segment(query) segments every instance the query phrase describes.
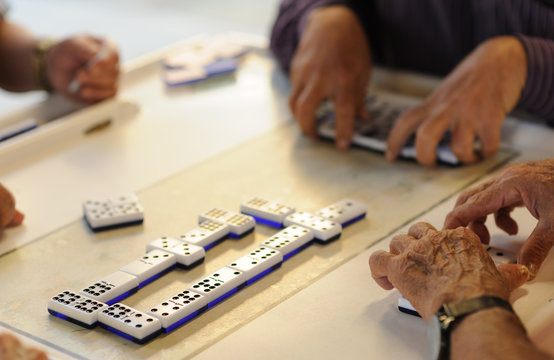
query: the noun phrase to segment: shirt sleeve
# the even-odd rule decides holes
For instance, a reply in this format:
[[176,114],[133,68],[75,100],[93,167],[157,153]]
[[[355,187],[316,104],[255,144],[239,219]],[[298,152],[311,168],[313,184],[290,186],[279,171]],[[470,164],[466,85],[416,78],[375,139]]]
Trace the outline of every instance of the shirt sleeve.
[[349,1],[343,0],[283,0],[280,6],[277,17],[272,29],[270,47],[280,66],[288,73],[290,69],[290,63],[300,40],[301,33],[309,15],[313,10],[324,6],[335,5],[341,5],[350,6]]
[[548,121],[550,125],[554,126],[554,40],[526,36],[524,35],[517,35],[522,43],[527,54],[527,79],[517,107],[542,118]]

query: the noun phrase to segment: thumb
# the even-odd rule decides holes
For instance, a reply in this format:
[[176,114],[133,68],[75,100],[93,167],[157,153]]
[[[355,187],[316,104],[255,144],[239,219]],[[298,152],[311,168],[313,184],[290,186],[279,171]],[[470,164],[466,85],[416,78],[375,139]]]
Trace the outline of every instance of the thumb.
[[514,290],[525,283],[530,277],[530,273],[527,267],[523,265],[519,264],[502,264],[497,267],[499,271],[508,282],[510,292]]
[[550,224],[546,219],[541,219],[529,237],[522,246],[520,253],[519,263],[528,267],[530,274],[533,279],[536,275],[538,270],[554,244],[554,223]]

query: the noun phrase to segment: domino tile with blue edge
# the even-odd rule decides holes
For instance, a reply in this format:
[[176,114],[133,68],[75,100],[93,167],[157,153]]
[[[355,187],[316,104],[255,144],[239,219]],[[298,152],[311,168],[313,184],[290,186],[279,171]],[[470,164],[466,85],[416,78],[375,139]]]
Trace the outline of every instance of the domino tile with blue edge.
[[122,271],[118,271],[107,276],[93,284],[79,291],[79,293],[92,299],[98,301],[105,303],[108,305],[118,302],[136,292],[139,287],[139,279],[135,276]]
[[139,279],[139,287],[142,287],[158,278],[174,268],[176,264],[176,259],[175,255],[169,253],[159,249],[155,249],[148,252],[143,256],[119,269],[119,270],[135,276]]
[[247,286],[253,283],[274,270],[280,267],[283,261],[283,256],[281,252],[272,248],[262,246],[252,251],[247,255],[241,257],[228,265],[229,267],[240,271],[244,274],[244,278]]
[[166,85],[171,87],[192,84],[208,79],[208,74],[203,67],[190,67],[192,68],[173,69],[169,69],[165,71],[164,76],[164,81]]
[[283,261],[284,261],[311,244],[314,237],[314,235],[312,231],[304,227],[297,225],[291,225],[272,236],[262,243],[262,245],[278,250],[283,254]]
[[152,307],[151,309],[146,312],[148,314],[159,319],[162,324],[162,328],[168,333],[174,330],[195,317],[207,309],[207,298],[201,294],[187,289],[175,295],[161,303]]
[[167,252],[173,254],[176,258],[177,265],[189,269],[203,262],[205,257],[205,251],[203,247],[187,243],[174,238],[165,237],[161,237],[147,244],[146,249],[148,251],[159,249]]
[[228,267],[223,267],[215,272],[189,287],[188,290],[191,290],[205,296],[207,301],[208,308],[211,308],[245,286],[246,284],[246,279],[244,279],[244,275],[241,271]]
[[271,200],[267,200],[259,197],[255,197],[240,204],[240,211],[245,214],[253,216],[256,220],[256,222],[279,228],[283,226],[284,219],[295,211],[294,207],[281,204]]
[[67,290],[49,299],[47,307],[50,314],[57,317],[71,322],[87,328],[93,328],[96,324],[98,320],[98,316],[100,312],[108,307],[106,304],[92,299],[83,295]]
[[222,58],[210,63],[205,65],[204,70],[209,77],[226,74],[230,73],[235,72],[238,66],[237,60],[233,58]]
[[224,223],[228,225],[230,230],[230,236],[237,238],[241,237],[253,231],[256,223],[253,217],[248,215],[238,213],[233,211],[217,208],[213,208],[199,215],[199,223],[207,220],[211,220]]
[[366,207],[364,203],[351,199],[346,198],[339,201],[322,209],[315,214],[329,220],[338,222],[344,227],[365,217],[366,213]]
[[135,194],[128,194],[103,200],[88,200],[83,203],[84,218],[93,231],[101,231],[121,227],[142,224],[144,217],[144,211]]
[[179,236],[180,240],[190,244],[200,246],[207,250],[224,240],[228,237],[230,230],[229,225],[217,221],[207,220],[200,223],[197,227],[186,233]]
[[33,118],[17,121],[16,123],[6,127],[0,128],[0,142],[11,138],[37,128],[39,124],[37,120]]
[[312,231],[316,240],[325,243],[332,241],[339,238],[342,231],[342,227],[340,223],[329,220],[307,212],[296,212],[285,218],[284,226],[299,225]]
[[98,320],[101,326],[114,333],[122,337],[137,343],[142,344],[150,340],[160,334],[162,330],[161,321],[154,317],[122,304],[116,303],[101,311],[98,315]]

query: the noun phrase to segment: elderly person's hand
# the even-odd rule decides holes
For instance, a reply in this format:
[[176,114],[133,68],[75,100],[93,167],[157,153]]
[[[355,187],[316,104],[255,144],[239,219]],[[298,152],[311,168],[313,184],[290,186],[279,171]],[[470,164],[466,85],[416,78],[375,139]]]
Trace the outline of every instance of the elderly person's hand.
[[366,88],[369,80],[370,64],[369,50],[364,32],[356,15],[345,6],[329,6],[314,10],[308,18],[300,43],[291,64],[290,77],[292,89],[289,105],[303,133],[311,137],[317,137],[316,111],[323,100],[330,100],[334,105],[336,117],[336,146],[341,149],[348,149],[353,134],[355,117],[365,119],[369,118],[364,102]]
[[45,352],[41,350],[23,345],[16,337],[8,333],[0,333],[0,359],[5,360],[47,360],[47,356]]
[[494,214],[497,226],[509,234],[516,234],[518,230],[517,223],[511,218],[510,213],[515,207],[525,206],[538,221],[536,227],[520,250],[519,263],[527,266],[533,277],[554,244],[554,158],[537,162],[532,162],[511,167],[492,179],[472,189],[466,191],[460,195],[453,210],[447,215],[444,226],[448,229],[455,228],[459,226],[469,226],[480,238],[483,243],[488,243],[490,238],[485,222],[488,214]]
[[511,291],[526,281],[528,276],[528,269],[522,265],[510,264],[496,266],[477,236],[467,228],[460,227],[453,230],[438,231],[428,223],[418,223],[411,226],[407,235],[396,235],[390,243],[390,252],[378,251],[372,254],[369,261],[372,276],[379,285],[387,290],[397,288],[405,298],[409,300],[421,316],[428,322],[441,305],[482,296],[496,296],[507,300]]
[[[488,157],[494,155],[498,150],[500,139],[500,128],[505,117],[517,104],[527,77],[527,63],[526,54],[522,44],[516,37],[502,36],[485,41],[464,59],[432,94],[420,105],[403,114],[398,120],[389,136],[386,154],[387,159],[392,161],[399,155],[403,146],[412,134],[416,134],[415,144],[417,161],[424,165],[431,166],[435,165],[437,145],[447,130],[452,132],[451,144],[452,151],[462,163],[476,162],[481,156]],[[481,144],[481,155],[474,152],[474,142],[478,138]]]
[[12,194],[4,187],[0,183],[0,229],[9,226],[16,226],[21,224],[23,220],[24,216],[22,213],[15,209],[15,200]]
[[[112,97],[116,94],[119,74],[119,63],[117,49],[110,41],[82,35],[71,37],[51,47],[45,57],[45,70],[47,80],[55,91],[74,99],[91,103]],[[76,77],[81,87],[72,90],[70,85]],[[99,51],[103,55],[98,57]]]

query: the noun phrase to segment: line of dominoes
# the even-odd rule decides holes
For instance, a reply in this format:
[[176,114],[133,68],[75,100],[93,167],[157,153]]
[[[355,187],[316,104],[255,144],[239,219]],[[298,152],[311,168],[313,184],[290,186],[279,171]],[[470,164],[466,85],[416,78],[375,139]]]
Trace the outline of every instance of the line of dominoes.
[[[284,261],[316,241],[326,243],[338,238],[342,231],[342,227],[364,217],[366,212],[364,204],[350,199],[344,199],[313,214],[302,212],[295,212],[294,208],[259,198],[255,198],[241,204],[242,214],[222,209],[212,209],[199,215],[199,227],[177,238],[159,238],[149,243],[145,255],[98,282],[76,293],[69,290],[64,291],[49,300],[48,311],[55,316],[89,328],[99,325],[114,333],[137,343],[145,343],[164,331],[169,333],[227,298],[246,286],[250,285],[280,267]],[[204,260],[205,250],[229,236],[240,237],[254,230],[255,222],[251,215],[258,220],[277,227],[286,227],[266,240],[257,248],[144,312],[129,307],[118,302],[144,286],[178,265],[189,269]],[[207,223],[211,225],[202,227]]]

